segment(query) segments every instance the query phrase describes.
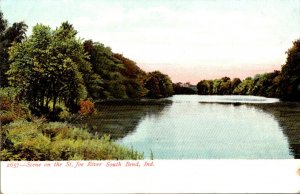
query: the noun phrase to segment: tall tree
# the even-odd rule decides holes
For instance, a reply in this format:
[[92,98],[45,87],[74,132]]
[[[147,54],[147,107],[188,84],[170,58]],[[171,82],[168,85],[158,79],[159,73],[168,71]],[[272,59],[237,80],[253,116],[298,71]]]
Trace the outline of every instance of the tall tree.
[[[89,61],[92,65],[93,72],[100,76],[102,80],[101,89],[94,93],[98,94],[96,98],[104,99],[111,98],[128,98],[126,91],[126,87],[124,83],[126,81],[126,77],[121,73],[125,68],[121,61],[114,57],[114,54],[109,47],[105,47],[103,44],[89,40],[88,40],[84,42],[85,51],[90,55]],[[94,86],[87,89],[91,90],[89,91],[95,90]]]
[[156,98],[167,97],[173,95],[173,88],[171,79],[166,75],[158,71],[156,71],[148,73],[144,81],[144,85],[148,92],[147,96],[152,98]]
[[0,9],[0,35],[1,37],[7,27],[7,22],[6,18],[5,20],[2,12]]
[[9,73],[11,84],[16,87],[18,87],[23,91],[24,95],[32,110],[41,111],[48,108],[48,104],[51,100],[53,103],[52,109],[54,113],[57,101],[62,101],[71,110],[74,108],[79,98],[84,98],[86,94],[81,73],[79,72],[78,67],[82,64],[78,63],[85,58],[83,47],[80,40],[76,39],[76,32],[73,27],[73,26],[66,22],[65,22],[53,32],[50,27],[39,24],[34,27],[32,34],[27,40],[21,43],[14,43],[10,50],[10,59],[11,63]]
[[234,78],[231,83],[231,94],[237,86],[241,83],[241,80],[238,78]]
[[209,88],[208,81],[206,80],[201,80],[201,81],[197,83],[197,91],[199,95],[205,95],[209,94],[209,90],[208,92]]
[[8,23],[6,19],[5,20],[3,14],[0,9],[0,60],[0,87],[4,87],[8,86],[8,81],[6,73],[7,72],[9,68],[9,64],[8,60],[9,56],[8,54],[8,50],[11,46],[13,42],[22,42],[25,38],[25,34],[27,29],[27,25],[23,22],[13,23],[12,26],[8,26]]
[[251,92],[253,88],[254,82],[253,84],[253,79],[250,77],[248,77],[240,83],[233,91],[233,94],[242,95],[251,95]]
[[228,77],[224,77],[220,79],[222,80],[220,81],[222,81],[220,85],[219,92],[217,92],[221,95],[227,95],[232,93],[231,88],[231,79]]
[[293,42],[293,46],[285,53],[287,53],[287,57],[285,65],[282,66],[282,78],[281,91],[281,95],[282,99],[286,100],[299,101],[300,99],[300,37],[299,39]]
[[124,84],[126,89],[126,93],[128,97],[133,98],[138,98],[142,97],[146,94],[146,90],[143,87],[143,79],[146,75],[146,73],[137,66],[135,62],[125,57],[121,54],[114,54],[114,56],[118,61],[118,63],[122,64],[124,68],[121,68],[121,73],[124,77]]

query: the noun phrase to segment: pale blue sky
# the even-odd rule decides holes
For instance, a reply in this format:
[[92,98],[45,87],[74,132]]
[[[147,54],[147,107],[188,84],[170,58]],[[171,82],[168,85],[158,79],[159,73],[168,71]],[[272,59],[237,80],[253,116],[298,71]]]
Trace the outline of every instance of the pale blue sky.
[[82,39],[92,39],[111,47],[113,51],[121,53],[137,62],[139,66],[148,71],[159,70],[170,75],[173,81],[190,81],[195,83],[204,78],[219,78],[226,75],[233,77],[240,77],[253,76],[257,73],[261,73],[278,69],[285,61],[285,52],[292,44],[293,40],[300,38],[300,0],[251,0],[203,0],[169,1],[165,0],[153,1],[133,1],[128,0],[120,1],[108,0],[104,1],[94,0],[0,0],[0,7],[9,22],[24,21],[29,25],[29,34],[33,25],[37,23],[47,24],[54,28],[67,20],[74,25]]

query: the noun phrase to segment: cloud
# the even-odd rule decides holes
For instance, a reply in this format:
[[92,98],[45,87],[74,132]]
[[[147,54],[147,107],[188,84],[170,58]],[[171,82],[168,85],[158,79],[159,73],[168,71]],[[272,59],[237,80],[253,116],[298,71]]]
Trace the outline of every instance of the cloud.
[[282,63],[284,59],[284,52],[286,48],[286,37],[282,32],[282,18],[278,17],[278,14],[272,10],[259,10],[256,12],[250,9],[232,10],[199,9],[199,7],[188,7],[183,9],[166,5],[150,6],[146,7],[140,6],[133,8],[126,8],[119,4],[106,4],[102,2],[97,3],[93,2],[93,4],[82,3],[80,6],[84,14],[73,21],[75,26],[79,28],[83,37],[92,38],[109,45],[118,52],[123,52],[136,60],[151,63],[170,63],[196,65],[215,65],[226,64],[230,65],[258,63],[266,64],[269,63]]
[[[285,52],[290,46],[293,40],[300,37],[300,1],[273,1],[270,7],[270,1],[182,1],[94,1],[69,0],[57,1],[49,1],[28,1],[26,5],[31,4],[31,12],[28,16],[31,25],[39,22],[51,25],[51,27],[59,26],[62,21],[69,20],[79,32],[79,36],[85,39],[93,39],[113,48],[113,52],[118,52],[138,62],[150,64],[174,64],[179,68],[198,68],[213,67],[217,70],[222,66],[230,68],[250,66],[254,64],[270,67],[274,65],[279,65],[285,62]],[[15,2],[16,5],[10,14],[15,17],[14,11],[21,10],[24,3],[19,4]],[[19,16],[22,17],[22,12],[18,11]]]

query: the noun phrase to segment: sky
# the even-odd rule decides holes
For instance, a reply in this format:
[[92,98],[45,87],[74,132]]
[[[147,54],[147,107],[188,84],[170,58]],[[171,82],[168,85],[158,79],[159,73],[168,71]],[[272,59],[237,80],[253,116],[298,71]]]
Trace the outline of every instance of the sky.
[[173,82],[190,82],[195,84],[202,79],[214,79],[226,76],[243,78],[257,74],[279,70],[286,60],[286,51],[292,46],[292,42],[300,37],[300,0],[175,0],[81,0],[0,0],[0,7],[5,17],[10,23],[24,21],[29,26],[28,35],[35,24],[40,23],[51,26],[55,30],[62,22],[67,21],[74,25],[79,37],[85,40],[90,39],[100,42],[111,48],[113,52],[120,53],[136,62],[138,66],[147,71],[158,70],[170,76]]

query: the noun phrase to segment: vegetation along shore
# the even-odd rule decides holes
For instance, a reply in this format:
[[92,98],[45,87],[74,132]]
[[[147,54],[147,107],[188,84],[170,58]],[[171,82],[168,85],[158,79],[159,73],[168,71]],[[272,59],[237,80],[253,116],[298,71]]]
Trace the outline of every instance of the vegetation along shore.
[[73,25],[68,22],[64,22],[55,29],[51,29],[48,25],[38,24],[33,27],[31,34],[27,36],[27,25],[23,22],[17,22],[10,25],[0,10],[0,63],[1,69],[0,73],[1,131],[1,149],[0,154],[1,160],[104,160],[143,159],[144,155],[130,148],[119,145],[110,139],[109,135],[103,134],[97,136],[85,129],[72,124],[72,119],[77,118],[83,119],[91,116],[96,110],[96,105],[143,105],[147,106],[172,104],[172,100],[164,99],[175,94],[224,95],[252,95],[279,98],[283,101],[300,101],[300,39],[293,42],[292,46],[287,52],[287,59],[281,70],[257,75],[244,79],[224,77],[220,79],[202,80],[196,85],[177,83],[173,83],[168,75],[164,74],[159,71],[147,72],[143,70],[132,60],[118,53],[114,53],[111,48],[101,43],[82,39],[77,36],[77,32]]

